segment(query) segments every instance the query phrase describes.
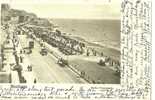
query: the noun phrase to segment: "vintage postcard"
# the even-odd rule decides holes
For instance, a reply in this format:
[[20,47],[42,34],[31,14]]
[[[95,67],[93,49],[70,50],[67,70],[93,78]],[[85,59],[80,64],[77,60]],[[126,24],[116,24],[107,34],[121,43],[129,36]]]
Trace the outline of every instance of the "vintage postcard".
[[0,48],[0,100],[74,100],[142,100],[151,100],[151,41],[152,37],[151,28],[151,0],[25,0],[2,0],[0,10],[1,10]]

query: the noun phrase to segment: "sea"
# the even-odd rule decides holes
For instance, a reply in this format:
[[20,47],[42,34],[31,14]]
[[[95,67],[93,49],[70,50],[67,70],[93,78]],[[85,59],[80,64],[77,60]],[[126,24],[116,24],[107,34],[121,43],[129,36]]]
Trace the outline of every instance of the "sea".
[[96,19],[50,19],[50,23],[51,22],[56,26],[57,26],[60,31],[67,35],[69,35],[79,37],[87,41],[104,46],[115,49],[116,50],[120,50],[120,31],[121,25],[120,20],[114,20]]

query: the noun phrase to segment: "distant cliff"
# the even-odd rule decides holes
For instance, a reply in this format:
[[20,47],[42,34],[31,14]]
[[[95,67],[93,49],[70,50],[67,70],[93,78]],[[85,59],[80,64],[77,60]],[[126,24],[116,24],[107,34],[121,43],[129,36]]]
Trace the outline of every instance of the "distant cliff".
[[27,12],[23,10],[19,10],[10,8],[9,4],[2,4],[1,7],[1,18],[2,24],[9,22],[20,23],[25,23],[25,22],[32,25],[47,27],[53,27],[53,24],[48,21],[48,19],[42,18],[37,17],[36,14]]

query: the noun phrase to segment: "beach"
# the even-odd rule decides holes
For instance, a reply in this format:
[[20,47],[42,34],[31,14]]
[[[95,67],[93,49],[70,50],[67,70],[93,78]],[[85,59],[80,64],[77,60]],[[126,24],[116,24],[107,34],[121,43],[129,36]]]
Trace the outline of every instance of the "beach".
[[50,22],[57,26],[60,31],[65,35],[69,37],[85,43],[88,47],[95,48],[95,50],[99,51],[99,52],[103,51],[108,56],[112,56],[117,58],[118,60],[120,57],[120,20],[113,20],[95,19],[59,19],[50,19]]

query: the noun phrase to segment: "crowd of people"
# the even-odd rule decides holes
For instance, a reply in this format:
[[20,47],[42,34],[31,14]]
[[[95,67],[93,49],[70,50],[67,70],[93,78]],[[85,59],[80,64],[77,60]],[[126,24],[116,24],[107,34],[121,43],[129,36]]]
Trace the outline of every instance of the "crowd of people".
[[85,44],[77,40],[69,38],[69,37],[62,34],[61,31],[57,30],[55,32],[44,30],[44,31],[40,29],[36,28],[28,28],[28,27],[26,28],[30,31],[28,32],[34,34],[37,38],[41,38],[43,41],[48,43],[54,47],[57,47],[60,51],[66,55],[72,55],[83,54],[84,52]]
[[34,36],[41,39],[42,41],[46,42],[52,46],[58,48],[60,52],[61,52],[66,55],[84,55],[89,57],[90,56],[94,56],[101,57],[101,58],[98,62],[99,65],[106,66],[117,66],[118,70],[119,70],[120,63],[121,62],[109,56],[106,56],[104,53],[104,52],[97,51],[95,48],[86,46],[86,44],[80,41],[73,39],[68,36],[64,35],[60,30],[55,30],[54,32],[52,31],[34,27],[31,27],[23,26],[19,28],[20,30],[25,31],[27,32],[25,33],[28,33],[30,37],[34,38]]

